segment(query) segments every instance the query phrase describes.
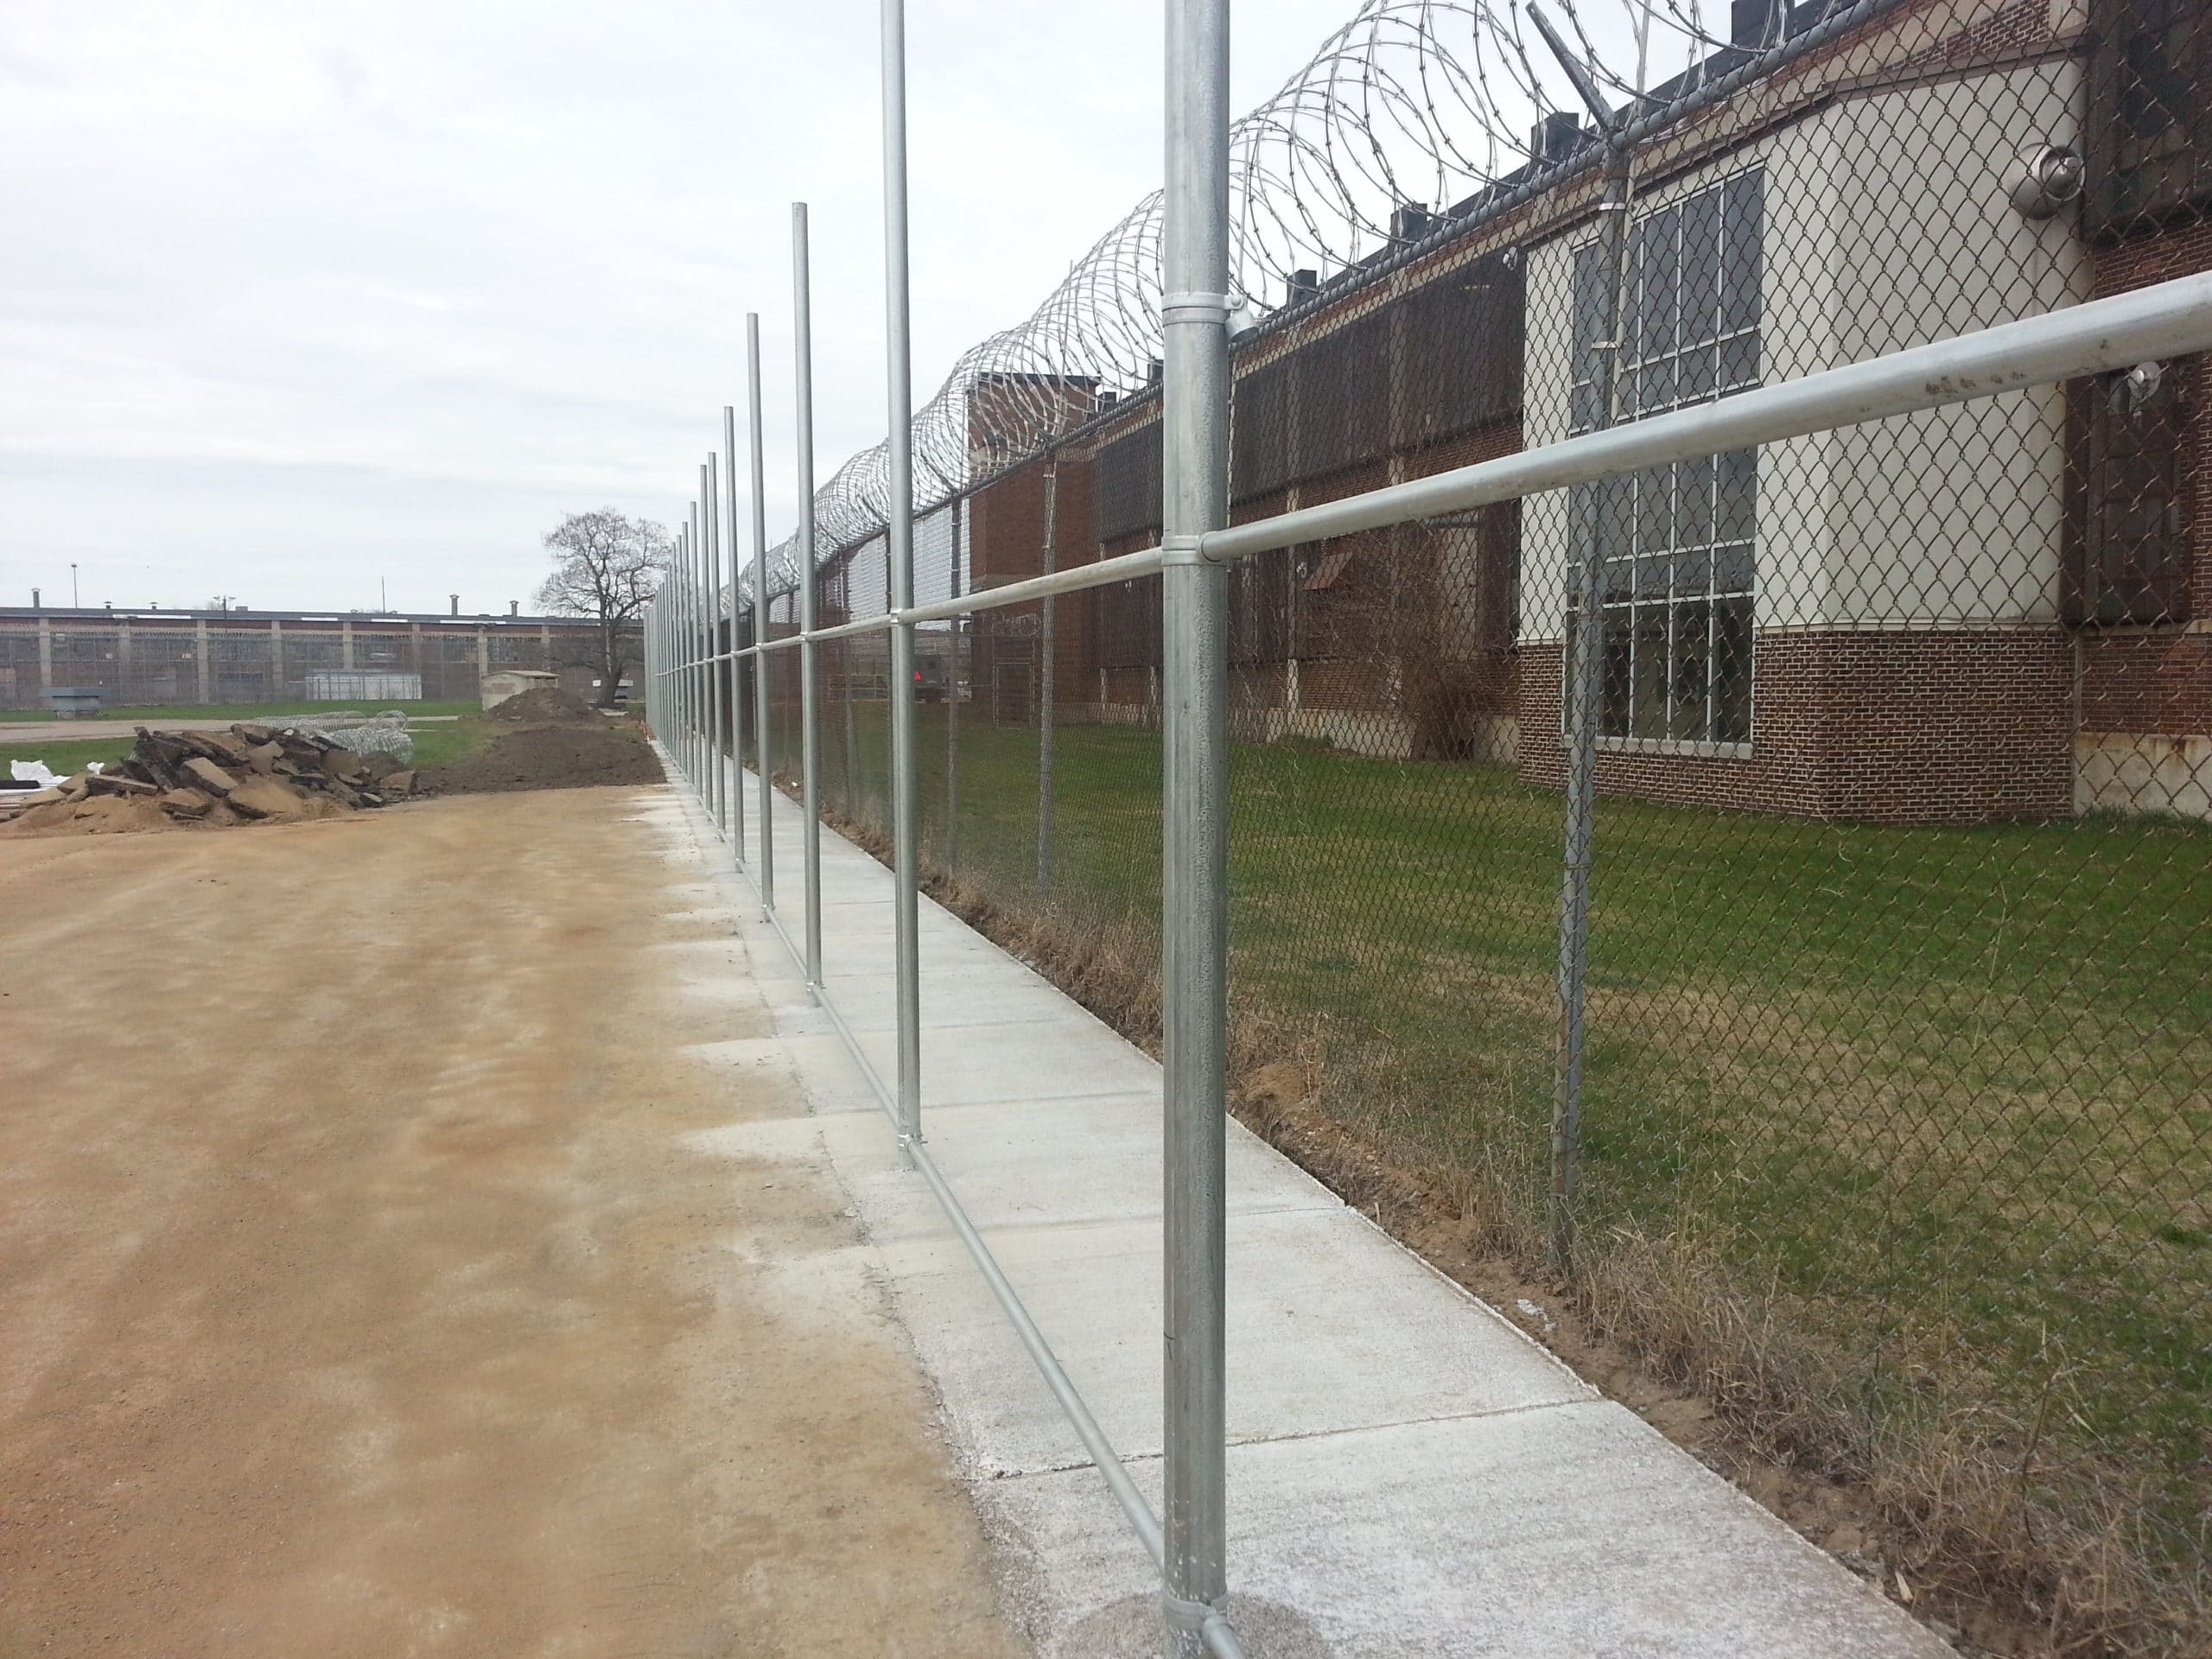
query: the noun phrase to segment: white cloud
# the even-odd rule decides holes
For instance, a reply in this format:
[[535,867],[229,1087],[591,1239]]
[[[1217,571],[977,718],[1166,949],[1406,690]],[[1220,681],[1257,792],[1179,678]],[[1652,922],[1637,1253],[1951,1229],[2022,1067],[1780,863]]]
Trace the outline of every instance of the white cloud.
[[[467,0],[199,0],[194,4],[16,0],[0,68],[0,603],[63,592],[74,560],[87,601],[192,603],[220,588],[257,606],[372,604],[381,576],[397,604],[492,610],[533,588],[544,561],[537,537],[567,510],[606,504],[675,520],[728,402],[742,404],[744,310],[761,312],[767,365],[771,533],[791,522],[788,202],[810,200],[816,242],[818,466],[822,476],[885,430],[875,4],[501,3]],[[926,397],[968,343],[1025,316],[1084,247],[1156,181],[1160,162],[1160,6],[913,0],[908,17],[917,397]],[[1238,8],[1238,106],[1257,102],[1348,15],[1353,0],[1274,0]]]

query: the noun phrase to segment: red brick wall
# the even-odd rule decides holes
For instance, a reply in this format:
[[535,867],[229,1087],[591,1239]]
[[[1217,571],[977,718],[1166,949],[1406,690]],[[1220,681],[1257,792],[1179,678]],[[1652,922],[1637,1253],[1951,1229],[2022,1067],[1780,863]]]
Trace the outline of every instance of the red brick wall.
[[2101,734],[2212,734],[2212,634],[2168,628],[2113,628],[2083,632],[2079,729]]
[[[2069,649],[2064,636],[2053,629],[1996,632],[1807,632],[1761,635],[1755,646],[1754,741],[1748,757],[1600,751],[1600,791],[1686,804],[1903,824],[2049,819],[2070,815],[2073,801]],[[1560,788],[1565,780],[1560,729],[1560,652],[1557,646],[1528,648],[1516,654],[1521,715],[1518,772],[1524,781]]]
[[1348,658],[1301,661],[1300,671],[1300,706],[1310,709],[1359,712],[1394,715],[1397,712],[1387,664]]
[[[1046,459],[1039,456],[985,486],[969,499],[969,538],[971,583],[979,589],[1041,575],[1044,542]],[[1053,493],[1054,562],[1060,569],[1096,561],[1100,555],[1096,539],[1096,469],[1089,449],[1070,448],[1058,452]],[[1096,677],[1090,649],[1090,630],[1086,595],[1065,596],[1055,602],[1056,696],[1058,701],[1088,703],[1097,698]],[[1013,613],[1037,613],[1039,606],[1016,607]]]

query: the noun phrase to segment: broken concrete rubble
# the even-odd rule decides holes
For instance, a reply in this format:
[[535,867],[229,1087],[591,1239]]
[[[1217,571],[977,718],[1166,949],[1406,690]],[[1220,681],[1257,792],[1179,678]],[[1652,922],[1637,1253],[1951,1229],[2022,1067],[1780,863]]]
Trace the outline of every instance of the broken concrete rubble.
[[192,785],[219,797],[229,797],[234,786],[233,779],[213,762],[201,756],[190,756],[184,760],[178,769],[182,778],[189,778]]
[[164,792],[158,804],[164,811],[179,819],[193,820],[205,817],[215,804],[212,798],[194,789],[181,788]]
[[410,794],[416,775],[391,753],[356,752],[314,730],[242,723],[226,731],[158,733],[140,727],[130,755],[105,771],[80,772],[45,789],[0,798],[0,830],[84,832],[312,819],[382,805]]

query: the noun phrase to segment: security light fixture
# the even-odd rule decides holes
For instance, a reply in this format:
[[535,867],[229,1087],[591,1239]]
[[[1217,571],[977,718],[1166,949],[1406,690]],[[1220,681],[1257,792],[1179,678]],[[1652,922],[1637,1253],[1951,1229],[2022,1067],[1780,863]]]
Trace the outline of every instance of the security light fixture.
[[2080,153],[2064,145],[2039,143],[2031,146],[2022,157],[2020,175],[2011,194],[2012,205],[2024,217],[2033,221],[2052,218],[2062,207],[2080,198],[2084,187],[2085,164]]
[[2141,412],[2156,398],[2163,382],[2164,372],[2162,363],[2148,360],[2110,377],[2110,404],[2115,413],[2132,416]]

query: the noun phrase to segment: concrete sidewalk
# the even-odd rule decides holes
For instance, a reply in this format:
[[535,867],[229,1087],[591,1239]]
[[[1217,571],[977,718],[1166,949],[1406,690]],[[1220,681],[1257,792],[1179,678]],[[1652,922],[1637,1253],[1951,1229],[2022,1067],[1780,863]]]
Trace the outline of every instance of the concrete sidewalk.
[[[1514,1326],[1390,1240],[1300,1170],[1233,1122],[1229,1149],[1230,1611],[1255,1659],[1414,1656],[1934,1659],[1948,1647],[1622,1407],[1603,1399]],[[814,1114],[709,1132],[721,1149],[753,1159],[830,1163],[855,1198],[868,1255],[939,1395],[952,1451],[992,1535],[1008,1602],[1040,1653],[1059,1659],[1158,1653],[1157,1583],[1149,1561],[919,1178],[904,1167],[875,1096],[696,805],[678,788],[656,816],[673,857],[705,859],[704,902],[726,906],[777,1034],[712,1045],[717,1063],[789,1075]],[[927,899],[922,905],[924,1131],[934,1156],[1140,1485],[1157,1505],[1160,1451],[1160,1081],[1158,1065],[1027,968]],[[893,1075],[889,871],[827,830],[823,836],[825,984],[881,1077]],[[779,797],[775,818],[779,914],[795,938],[802,927],[798,812]],[[723,945],[699,952],[704,978],[733,957]]]

